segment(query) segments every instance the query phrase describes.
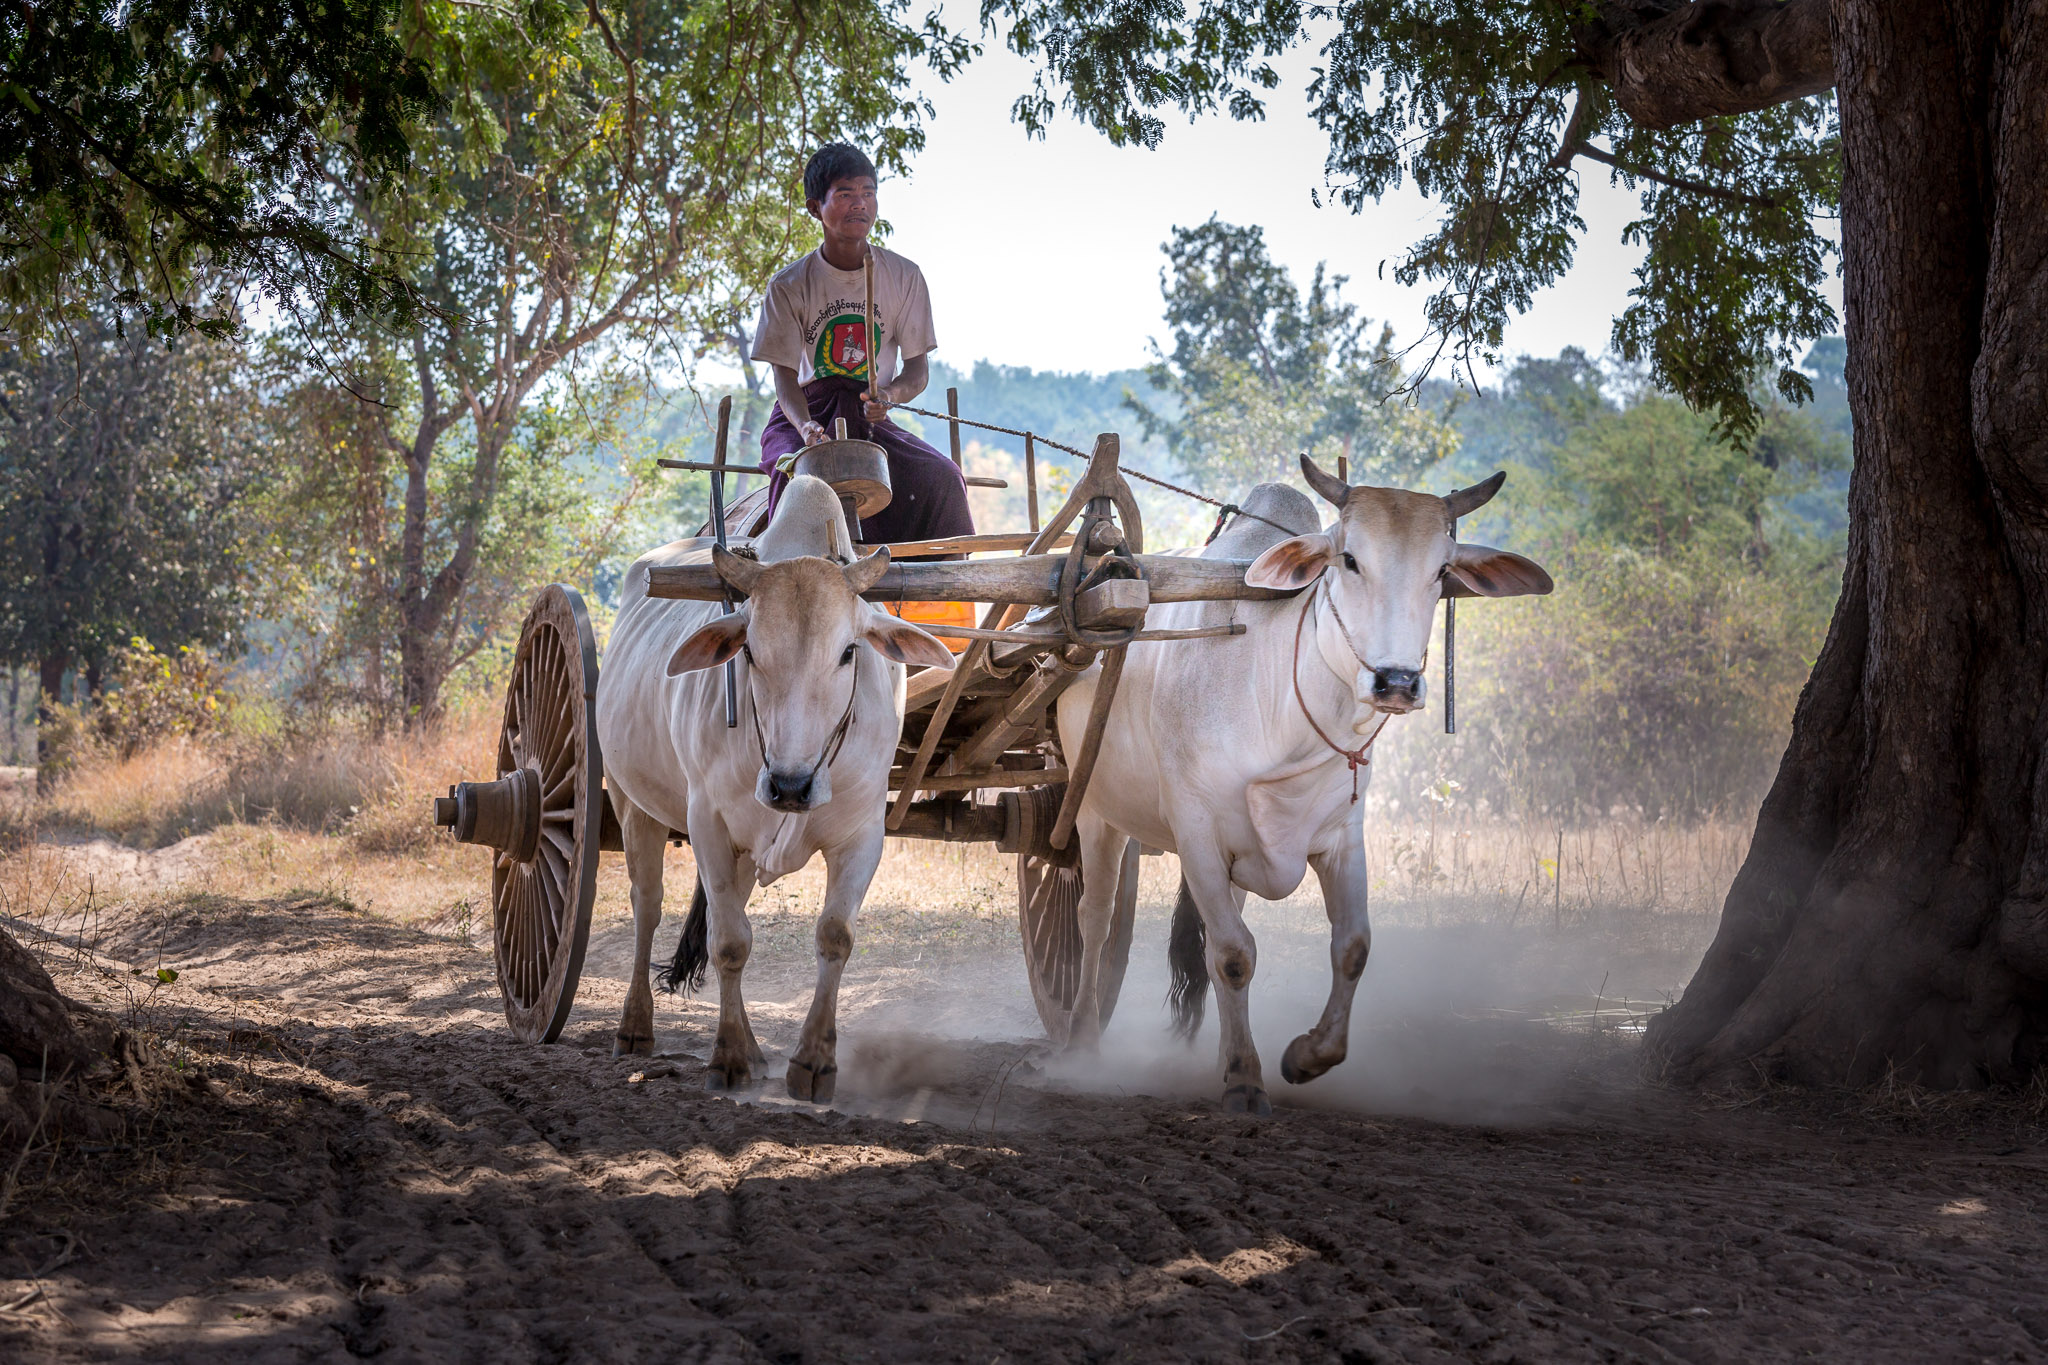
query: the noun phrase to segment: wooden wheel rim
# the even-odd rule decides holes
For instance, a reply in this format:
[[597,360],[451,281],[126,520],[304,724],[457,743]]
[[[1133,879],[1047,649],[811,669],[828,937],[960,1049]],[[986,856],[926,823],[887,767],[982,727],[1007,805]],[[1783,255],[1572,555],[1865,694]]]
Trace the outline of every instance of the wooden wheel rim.
[[598,681],[594,637],[579,593],[557,583],[540,592],[523,626],[508,688],[496,767],[500,778],[518,768],[532,768],[541,778],[541,835],[533,859],[522,863],[501,852],[493,863],[492,888],[494,960],[508,1024],[522,1042],[548,1043],[559,1037],[572,1005],[586,947],[598,867],[602,768],[591,702]]
[[[1083,882],[1080,866],[1059,867],[1027,852],[1018,857],[1020,933],[1034,1004],[1051,1042],[1062,1047],[1068,1041],[1074,1004],[1080,985],[1081,951],[1078,908]],[[1106,1028],[1113,1014],[1127,969],[1134,932],[1140,846],[1135,840],[1127,841],[1120,863],[1110,931],[1098,977],[1099,1023]]]

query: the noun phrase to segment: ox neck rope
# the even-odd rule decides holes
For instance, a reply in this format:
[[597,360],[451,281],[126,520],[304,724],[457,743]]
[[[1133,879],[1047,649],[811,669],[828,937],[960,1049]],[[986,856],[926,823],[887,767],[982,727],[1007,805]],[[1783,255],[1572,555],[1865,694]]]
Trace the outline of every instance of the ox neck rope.
[[[1303,630],[1316,594],[1313,590],[1304,596],[1302,611],[1298,615],[1291,666],[1291,679],[1296,703],[1316,735],[1328,748],[1347,761],[1352,779],[1351,803],[1356,804],[1360,800],[1359,768],[1369,766],[1371,749],[1389,717],[1383,711],[1373,730],[1356,749],[1345,750],[1325,732],[1312,713],[1302,693],[1299,677],[1299,663]],[[1357,657],[1349,632],[1336,608],[1334,596],[1330,595],[1329,600],[1334,618],[1349,650]]]
[[[842,748],[854,717],[854,708],[858,687],[858,653],[852,665],[853,677],[846,706],[837,725],[821,750],[818,762],[814,767],[830,768]],[[763,765],[767,765],[764,736],[759,723],[758,704],[752,682],[751,658],[747,683],[748,707]]]

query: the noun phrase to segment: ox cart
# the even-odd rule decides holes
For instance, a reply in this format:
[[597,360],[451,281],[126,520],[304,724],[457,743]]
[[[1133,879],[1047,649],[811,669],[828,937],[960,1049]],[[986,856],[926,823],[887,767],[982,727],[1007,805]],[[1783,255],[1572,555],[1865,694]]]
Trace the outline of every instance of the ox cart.
[[[902,738],[889,781],[888,835],[901,838],[988,843],[1016,857],[1018,910],[1027,975],[1039,1015],[1054,1043],[1063,1044],[1079,983],[1081,870],[1072,832],[1131,643],[1241,633],[1242,626],[1150,632],[1144,622],[1151,603],[1287,596],[1245,584],[1245,562],[1145,553],[1140,510],[1120,467],[1118,437],[1105,434],[1059,510],[1039,524],[1033,438],[1025,438],[1029,530],[891,545],[891,565],[864,597],[881,604],[948,602],[988,604],[978,627],[928,625],[941,638],[965,642],[954,670],[928,669],[909,675]],[[606,795],[594,715],[599,659],[588,614],[576,590],[556,583],[540,591],[523,626],[511,672],[493,781],[462,782],[434,802],[434,819],[458,840],[491,848],[494,961],[509,1025],[524,1042],[553,1042],[569,1015],[586,945],[600,853],[624,849],[620,826]],[[726,507],[724,476],[761,471],[726,463],[730,399],[720,404],[714,462],[663,461],[664,465],[710,473],[713,505],[698,561],[652,568],[650,596],[715,601],[730,595],[708,559],[714,542],[741,552],[767,522],[766,489]],[[838,493],[859,552],[859,523],[891,496],[881,447],[838,438],[799,455],[795,472],[819,476]],[[1101,971],[1100,1018],[1107,1023],[1129,960],[1142,848],[1131,840],[1121,858],[1111,937]],[[1062,692],[1098,663],[1102,674],[1079,752],[1066,752],[1050,709]],[[954,459],[961,454],[956,400],[949,402]],[[728,675],[727,723],[737,722]],[[981,557],[902,563],[934,555]]]

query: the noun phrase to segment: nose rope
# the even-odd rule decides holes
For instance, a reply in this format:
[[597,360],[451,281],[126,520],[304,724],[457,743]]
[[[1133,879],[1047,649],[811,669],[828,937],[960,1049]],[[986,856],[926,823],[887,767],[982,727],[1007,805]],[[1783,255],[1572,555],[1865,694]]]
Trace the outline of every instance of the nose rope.
[[[1352,777],[1352,805],[1360,800],[1359,768],[1369,766],[1371,749],[1390,716],[1382,711],[1378,724],[1359,746],[1350,750],[1342,748],[1322,728],[1307,705],[1300,686],[1299,670],[1302,636],[1309,609],[1315,597],[1314,593],[1304,594],[1302,611],[1298,615],[1291,666],[1293,693],[1298,705],[1317,737],[1329,748],[1347,761]],[[1349,634],[1338,615],[1337,621],[1350,649]],[[1335,604],[1333,596],[1330,603],[1335,614]]]
[[[813,772],[819,767],[829,768],[839,754],[854,718],[854,709],[858,686],[858,653],[853,663],[853,678],[848,701],[838,724],[821,749],[819,759],[813,766]],[[751,659],[747,682],[750,716],[764,768],[768,766],[764,737],[759,721],[759,707],[753,683]]]

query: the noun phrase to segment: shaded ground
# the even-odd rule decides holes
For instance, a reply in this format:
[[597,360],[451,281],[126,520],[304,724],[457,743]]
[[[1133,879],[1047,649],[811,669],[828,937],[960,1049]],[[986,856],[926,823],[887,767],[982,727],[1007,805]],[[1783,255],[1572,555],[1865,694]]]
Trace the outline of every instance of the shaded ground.
[[[839,1110],[710,1098],[700,1088],[712,1013],[707,1003],[658,1000],[661,1058],[617,1064],[603,1054],[623,991],[624,924],[603,920],[565,1046],[523,1048],[505,1034],[483,950],[358,913],[334,896],[307,893],[262,898],[188,894],[108,908],[42,941],[54,972],[159,1039],[167,1077],[127,1110],[125,1137],[39,1147],[0,1239],[0,1358],[30,1360],[962,1360],[1487,1360],[2048,1360],[2047,1147],[2025,1104],[1782,1097],[1720,1101],[1637,1088],[1627,1035],[1586,1035],[1531,1021],[1575,970],[1593,1004],[1680,979],[1697,942],[1627,947],[1596,963],[1566,941],[1475,926],[1383,932],[1347,1068],[1311,1088],[1279,1088],[1271,1121],[1226,1117],[1210,1101],[1209,1038],[1192,1057],[1159,1041],[1156,908],[1142,925],[1132,979],[1100,1064],[1079,1068],[1036,1049],[1007,920],[877,912],[850,977]],[[1317,935],[1296,910],[1261,926],[1262,1045],[1275,1072],[1278,1042],[1320,1003]],[[765,907],[758,924],[755,1019],[773,1056],[790,1045],[808,988],[808,915]]]

